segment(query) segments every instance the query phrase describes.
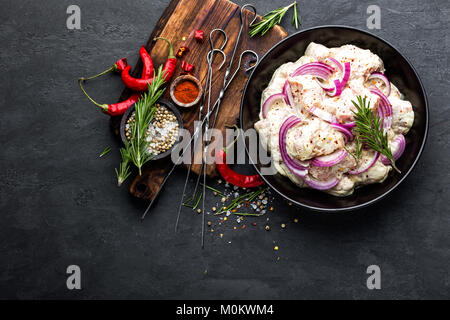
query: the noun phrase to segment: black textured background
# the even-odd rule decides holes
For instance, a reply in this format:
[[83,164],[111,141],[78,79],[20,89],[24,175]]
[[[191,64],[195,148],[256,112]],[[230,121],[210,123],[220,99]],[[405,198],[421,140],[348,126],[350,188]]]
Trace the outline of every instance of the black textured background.
[[[391,42],[409,58],[421,76],[428,94],[431,110],[430,132],[428,142],[421,160],[406,182],[384,201],[361,212],[336,216],[311,213],[288,206],[280,199],[274,202],[275,210],[270,216],[271,232],[264,231],[265,218],[245,220],[248,228],[233,230],[234,219],[206,237],[206,249],[200,250],[200,217],[185,210],[179,234],[174,234],[175,209],[181,192],[184,173],[181,169],[176,172],[155,208],[142,224],[138,218],[144,206],[129,196],[126,188],[116,188],[114,170],[119,161],[118,142],[109,129],[108,118],[87,101],[77,86],[77,77],[100,71],[118,58],[126,55],[133,65],[137,58],[137,48],[145,42],[168,1],[60,1],[2,0],[0,13],[1,75],[0,82],[2,114],[0,124],[0,298],[280,298],[449,298],[450,289],[449,138],[449,46],[450,2],[445,0],[425,1],[298,1],[304,28],[325,24],[342,24],[366,29],[367,5],[378,4],[382,11],[382,28],[373,32]],[[111,76],[89,84],[89,90],[98,101],[116,101],[123,87],[119,77]],[[66,287],[66,267],[72,264],[80,265],[82,272],[82,291],[69,291]],[[382,290],[371,291],[366,288],[366,267],[372,264],[380,265],[382,274]],[[79,4],[82,13],[81,30],[67,30],[66,25],[66,10],[69,4]],[[254,0],[259,12],[265,12],[290,2]],[[113,152],[100,159],[97,155],[107,146],[113,147]],[[291,34],[294,30],[288,17],[282,24]],[[281,249],[273,252],[274,242]],[[280,223],[287,223],[286,229],[281,229]]]

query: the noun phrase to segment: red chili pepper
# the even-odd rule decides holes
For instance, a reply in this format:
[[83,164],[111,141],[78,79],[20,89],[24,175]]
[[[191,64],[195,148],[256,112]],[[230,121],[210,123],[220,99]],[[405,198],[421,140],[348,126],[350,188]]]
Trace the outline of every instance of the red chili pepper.
[[[127,66],[122,73],[121,77],[123,82],[125,86],[134,91],[144,91],[148,89],[148,85],[154,80],[152,79],[137,79],[131,76],[129,72],[130,72],[131,67]],[[172,77],[174,73],[176,68],[177,60],[173,54],[173,48],[169,40],[164,38],[160,37],[153,40],[161,39],[165,40],[169,45],[169,55],[163,68],[163,75],[165,78],[165,82],[169,81]]]
[[195,67],[193,64],[190,64],[185,61],[182,61],[181,66],[181,67],[185,72],[190,73],[194,71]]
[[204,40],[204,32],[202,30],[198,29],[199,30],[195,30],[195,32],[194,37],[197,41],[202,43]]
[[153,78],[154,74],[154,69],[152,60],[148,52],[145,48],[146,47],[142,46],[139,51],[140,56],[143,63],[143,67],[142,72],[141,79],[149,79]]
[[91,102],[98,106],[98,107],[102,108],[102,111],[112,116],[116,116],[121,115],[132,105],[140,99],[141,95],[140,93],[136,93],[132,94],[129,98],[123,101],[117,103],[111,104],[100,104],[95,101],[87,94],[82,85],[82,81],[86,80],[83,78],[79,78],[78,81],[81,89]]
[[224,180],[233,185],[244,188],[249,188],[256,187],[260,186],[264,184],[264,182],[261,177],[257,174],[253,175],[246,175],[238,173],[231,169],[226,162],[226,150],[236,142],[239,136],[239,133],[235,140],[228,146],[222,149],[217,152],[215,157],[216,163],[216,167],[220,174],[224,179]]
[[177,60],[173,52],[173,47],[170,41],[167,39],[163,37],[157,37],[153,39],[155,41],[159,39],[166,41],[169,47],[169,54],[167,58],[166,62],[163,68],[163,77],[164,75],[165,82],[168,82],[172,77],[175,72],[175,71],[177,64]]
[[121,73],[128,64],[126,58],[121,58],[114,63],[113,66],[102,72],[93,76],[87,78],[83,78],[86,82],[86,80],[90,80],[101,76],[113,71],[119,73]]
[[185,54],[183,53],[188,53],[190,51],[188,47],[184,46],[181,46],[178,50],[176,56],[178,58],[183,58],[181,57]]

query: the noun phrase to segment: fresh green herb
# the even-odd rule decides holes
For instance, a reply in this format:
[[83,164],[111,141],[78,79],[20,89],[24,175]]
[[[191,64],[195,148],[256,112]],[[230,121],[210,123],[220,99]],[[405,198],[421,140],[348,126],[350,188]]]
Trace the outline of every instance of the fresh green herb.
[[294,25],[297,30],[299,27],[299,22],[300,24],[298,16],[297,4],[298,3],[294,2],[293,12],[292,21],[292,25]]
[[357,167],[358,166],[361,155],[363,149],[363,145],[360,141],[359,135],[356,135],[355,139],[356,149],[354,154],[351,152],[344,146],[344,149],[355,159],[356,163]]
[[262,214],[246,213],[235,212],[231,214],[234,214],[232,215],[245,216],[261,216],[265,214]]
[[282,19],[288,10],[293,6],[294,10],[292,21],[292,24],[298,29],[299,24],[300,24],[298,16],[297,5],[296,1],[291,4],[287,6],[274,10],[264,15],[260,21],[251,25],[250,27],[251,29],[249,33],[251,37],[253,37],[258,34],[262,36],[266,34],[272,27],[281,22]]
[[[224,196],[223,192],[222,192],[219,190],[214,188],[207,185],[205,185],[206,188],[217,193],[219,195]],[[199,183],[202,185],[203,187],[203,183]]]
[[161,89],[161,88],[165,81],[165,76],[162,70],[162,66],[160,66],[156,75],[153,80],[149,85],[148,90],[135,104],[135,121],[130,124],[130,129],[131,135],[130,140],[126,142],[124,147],[120,151],[122,155],[122,161],[119,170],[116,169],[119,186],[129,175],[129,168],[131,162],[139,169],[139,175],[141,175],[143,165],[149,161],[154,155],[148,154],[148,146],[150,142],[146,140],[146,132],[156,110],[155,104],[164,92],[165,89]]
[[103,152],[99,155],[100,159],[102,157],[111,151],[111,149],[112,148],[108,147],[106,148],[105,148]]
[[118,186],[120,187],[122,184],[128,177],[131,173],[130,168],[130,159],[126,149],[121,147],[120,151],[122,158],[122,160],[120,164],[119,169],[115,168],[116,176],[117,176]]
[[367,104],[366,97],[357,96],[358,103],[352,100],[353,105],[355,106],[357,111],[353,111],[356,125],[356,132],[360,135],[362,142],[374,150],[386,156],[391,162],[394,169],[400,173],[400,170],[396,167],[394,158],[388,144],[388,137],[387,132],[384,131],[382,124],[382,120],[379,116],[374,114],[370,108],[370,101]]
[[234,209],[236,207],[246,202],[250,202],[252,201],[261,194],[265,192],[268,188],[262,188],[258,190],[250,192],[233,199],[229,205],[221,207],[215,215],[219,215],[226,211],[230,211]]
[[194,198],[192,197],[189,198],[185,201],[184,201],[182,205],[188,207],[192,208],[194,211],[198,206],[202,197],[202,193],[201,192],[197,192]]

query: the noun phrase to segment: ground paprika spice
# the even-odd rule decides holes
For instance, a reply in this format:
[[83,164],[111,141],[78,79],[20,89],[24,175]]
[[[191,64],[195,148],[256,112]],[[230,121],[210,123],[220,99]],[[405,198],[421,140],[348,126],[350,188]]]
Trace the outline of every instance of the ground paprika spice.
[[199,93],[199,89],[197,85],[193,82],[189,80],[184,80],[182,81],[174,87],[174,97],[180,102],[186,104],[192,103],[197,98]]

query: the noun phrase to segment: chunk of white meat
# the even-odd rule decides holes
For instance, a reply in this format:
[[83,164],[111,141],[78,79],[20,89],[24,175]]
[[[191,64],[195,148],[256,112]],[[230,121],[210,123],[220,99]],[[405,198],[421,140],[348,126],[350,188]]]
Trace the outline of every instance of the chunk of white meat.
[[276,161],[281,161],[281,156],[279,148],[279,130],[285,119],[292,115],[294,110],[285,104],[279,104],[268,111],[266,119],[262,119],[254,124],[255,129],[257,130],[260,136],[261,142],[264,147],[271,152],[272,157]]
[[392,168],[390,165],[386,166],[379,160],[368,170],[360,174],[356,175],[348,175],[353,181],[356,185],[362,185],[376,183],[380,183],[384,181]]
[[354,190],[355,186],[355,184],[352,179],[347,176],[343,176],[342,178],[336,186],[326,191],[329,193],[336,196],[347,196],[352,194]]
[[392,106],[393,113],[392,118],[392,129],[395,133],[400,134],[406,134],[410,129],[414,121],[414,112],[411,103],[408,101],[404,100],[394,97],[390,97],[389,100]]
[[261,98],[261,107],[265,100],[269,97],[274,94],[281,93],[284,85],[288,77],[292,72],[294,68],[294,63],[290,62],[283,65],[277,69],[273,75],[269,84],[263,92]]
[[342,160],[342,161],[335,165],[328,167],[318,167],[310,164],[309,174],[316,179],[320,181],[327,181],[336,178],[341,179],[345,173],[352,169],[356,167],[356,162],[354,158],[349,154]]
[[323,105],[322,102],[325,94],[324,91],[318,84],[314,77],[309,75],[301,75],[294,77],[289,77],[288,80],[290,84],[295,106],[301,118],[308,117],[311,115],[306,111],[313,107],[323,109]]
[[349,82],[347,87],[343,90],[339,98],[335,98],[333,97],[327,98],[324,102],[325,105],[330,105],[334,107],[336,111],[335,112],[336,117],[340,123],[345,123],[350,122],[354,120],[354,115],[353,111],[356,111],[356,109],[352,102],[353,101],[357,102],[357,96],[367,97],[367,102],[370,103],[369,107],[376,113],[378,109],[378,105],[380,100],[379,96],[371,93],[369,89],[365,87],[363,81],[357,79]]
[[305,55],[314,59],[317,61],[322,61],[326,59],[326,58],[330,56],[330,49],[326,47],[323,45],[312,42],[311,42],[306,49],[305,54]]
[[286,140],[287,150],[291,156],[299,160],[304,161],[318,156],[330,154],[336,150],[344,147],[344,138],[342,134],[333,128],[327,123],[316,117],[308,119],[304,120],[300,123],[288,131]]
[[379,56],[373,53],[369,50],[362,49],[357,47],[353,45],[345,45],[338,48],[331,48],[330,51],[331,56],[333,57],[343,64],[346,62],[350,62],[351,70],[350,76],[350,80],[360,78],[366,79],[372,72],[377,71],[384,72],[384,67],[383,62]]

